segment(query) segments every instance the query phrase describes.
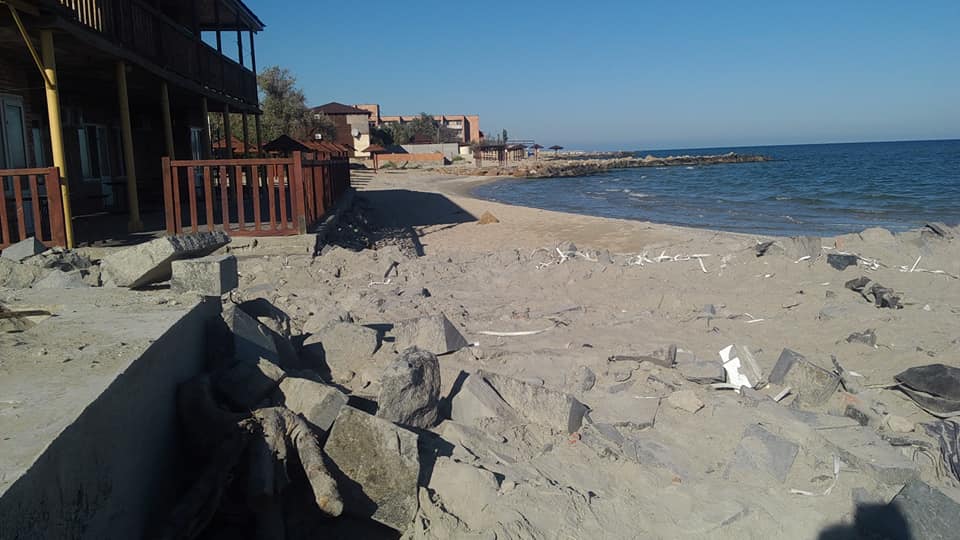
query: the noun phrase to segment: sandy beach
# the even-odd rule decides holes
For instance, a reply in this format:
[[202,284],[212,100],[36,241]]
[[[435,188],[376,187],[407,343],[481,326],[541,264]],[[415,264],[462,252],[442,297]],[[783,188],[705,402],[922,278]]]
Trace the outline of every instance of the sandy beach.
[[[952,494],[953,483],[937,469],[937,445],[918,424],[936,420],[891,386],[894,375],[912,366],[954,362],[959,349],[960,245],[926,230],[894,235],[881,229],[805,242],[567,214],[500,204],[472,198],[469,190],[490,178],[440,176],[426,171],[389,172],[356,176],[354,210],[341,223],[343,237],[365,229],[379,249],[355,251],[329,245],[319,257],[240,252],[240,299],[266,298],[291,315],[295,332],[311,333],[342,318],[383,331],[383,344],[368,361],[327,359],[333,380],[357,396],[377,397],[381,370],[398,354],[391,331],[396,322],[442,312],[474,346],[440,358],[444,396],[449,394],[460,372],[492,371],[573,395],[595,414],[619,418],[619,435],[631,441],[632,454],[587,428],[570,436],[530,424],[466,431],[448,420],[431,430],[454,444],[453,454],[438,459],[431,484],[421,490],[419,515],[406,538],[490,537],[521,538],[850,538],[864,518],[856,504],[889,501],[903,486],[850,457],[828,433],[865,430],[883,444],[875,458],[906,461],[908,472]],[[740,394],[692,381],[677,369],[648,361],[610,361],[610,357],[652,355],[676,345],[678,362],[698,359],[719,368],[721,349],[736,344],[752,352],[765,380],[784,348],[793,350],[830,372],[836,359],[855,394],[839,389],[822,405],[801,405],[791,395],[779,403],[770,399],[782,386]],[[902,299],[902,309],[880,308],[843,284],[862,275],[895,291]],[[830,253],[857,254],[859,264],[839,271],[825,261]],[[650,399],[659,404],[647,425],[629,417],[641,401],[648,415]],[[678,405],[677,392],[704,407]],[[849,337],[872,329],[875,341]],[[757,243],[777,241],[760,257]],[[479,224],[485,212],[497,217],[497,223]],[[779,443],[791,460],[773,451]]]

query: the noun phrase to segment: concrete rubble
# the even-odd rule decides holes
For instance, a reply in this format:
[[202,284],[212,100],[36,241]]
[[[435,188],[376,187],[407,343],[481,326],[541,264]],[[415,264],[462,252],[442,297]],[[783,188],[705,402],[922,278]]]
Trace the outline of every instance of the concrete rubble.
[[232,255],[223,254],[191,259],[174,260],[171,264],[172,277],[170,281],[171,289],[176,292],[194,292],[207,296],[221,296],[238,287],[237,259]]
[[824,404],[836,390],[840,382],[839,376],[814,364],[801,355],[788,349],[784,349],[769,376],[769,382],[790,387],[802,406],[816,406]]
[[398,349],[404,349],[415,346],[423,350],[431,352],[438,356],[453,352],[468,346],[470,344],[443,313],[435,315],[402,321],[397,324],[393,331],[396,338],[396,345]]
[[438,407],[440,395],[440,367],[436,356],[432,353],[412,347],[404,351],[383,370],[380,381],[380,389],[377,401],[378,405],[377,416],[402,425],[420,428],[430,428],[436,423],[438,415]]
[[176,260],[203,257],[227,245],[231,238],[223,231],[197,233],[186,235],[162,237],[118,251],[105,257],[101,263],[102,278],[105,284],[121,287],[138,288],[153,283],[169,279],[172,272],[172,262]]
[[0,251],[0,258],[16,262],[22,262],[28,258],[41,253],[47,249],[44,245],[32,236],[18,242],[14,243]]

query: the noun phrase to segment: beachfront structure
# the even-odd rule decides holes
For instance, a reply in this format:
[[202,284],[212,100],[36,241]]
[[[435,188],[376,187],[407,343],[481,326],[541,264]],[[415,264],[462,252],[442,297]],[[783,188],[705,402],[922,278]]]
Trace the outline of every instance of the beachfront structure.
[[[162,209],[161,157],[198,158],[210,157],[207,113],[240,113],[246,124],[248,115],[260,115],[255,70],[254,35],[265,26],[241,0],[168,0],[160,3],[137,0],[16,0],[0,4],[0,99],[4,118],[0,125],[0,170],[21,170],[57,167],[63,195],[58,203],[45,196],[45,182],[36,188],[15,188],[12,176],[3,180],[4,210],[11,210],[11,200],[23,203],[25,219],[16,223],[9,212],[0,212],[4,244],[11,229],[32,234],[52,222],[68,239],[82,227],[82,217],[109,212],[126,214],[130,231],[143,230],[143,214]],[[223,49],[226,41],[235,40],[233,58]]]
[[367,110],[335,102],[331,102],[311,110],[318,117],[322,114],[330,118],[336,127],[336,136],[333,142],[353,148],[352,157],[367,158],[371,155],[363,150],[371,145],[370,136],[370,119],[371,113]]
[[[455,133],[459,142],[467,144],[478,142],[483,138],[480,129],[480,122],[479,115],[458,115],[441,114],[432,116],[440,125]],[[381,115],[379,104],[359,104],[354,107],[370,112],[370,125],[381,127],[386,124],[412,122],[421,115],[403,115],[389,116]]]
[[[331,153],[296,153],[286,160],[236,159],[235,148],[259,150],[261,141],[254,37],[265,25],[241,0],[5,0],[0,7],[0,248],[32,235],[45,244],[72,247],[75,243],[122,237],[141,230],[172,234],[220,228],[235,236],[300,234],[321,218],[331,199],[349,185],[349,172],[336,161],[343,159]],[[223,141],[216,156],[211,153],[209,114],[223,115]],[[231,116],[244,127],[238,141],[231,132]],[[248,126],[253,115],[253,135]]]

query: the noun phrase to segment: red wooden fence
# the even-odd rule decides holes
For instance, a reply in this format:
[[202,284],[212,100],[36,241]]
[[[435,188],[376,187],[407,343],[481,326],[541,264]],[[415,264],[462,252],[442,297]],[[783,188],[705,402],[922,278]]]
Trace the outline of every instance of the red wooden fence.
[[56,167],[30,169],[0,169],[0,249],[32,236],[49,247],[57,246],[66,247],[66,236],[61,194],[60,176]]
[[221,159],[215,160],[162,160],[165,216],[167,234],[221,229],[234,236],[278,236],[303,234],[323,217],[351,183],[348,159],[294,152],[290,158]]

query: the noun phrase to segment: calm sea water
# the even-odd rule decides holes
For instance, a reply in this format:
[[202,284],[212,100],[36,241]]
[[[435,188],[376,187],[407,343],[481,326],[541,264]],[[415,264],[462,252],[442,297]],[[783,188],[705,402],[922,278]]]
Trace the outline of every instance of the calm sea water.
[[481,186],[473,193],[489,200],[553,210],[599,216],[631,219],[756,234],[790,235],[813,234],[826,236],[860,231],[877,225],[897,232],[918,227],[929,221],[960,222],[960,140],[942,141],[894,142],[701,149],[639,152],[635,155],[717,154],[732,151],[743,154],[762,154],[775,160],[770,162],[703,166],[625,169],[584,177],[526,180],[507,180]]

